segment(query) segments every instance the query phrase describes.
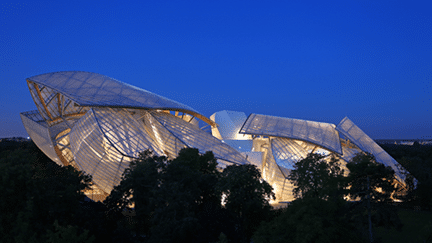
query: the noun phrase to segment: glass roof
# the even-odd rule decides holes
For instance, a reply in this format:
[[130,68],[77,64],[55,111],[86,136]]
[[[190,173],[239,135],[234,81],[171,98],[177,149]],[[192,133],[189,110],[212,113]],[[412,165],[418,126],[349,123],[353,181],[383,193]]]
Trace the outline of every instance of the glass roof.
[[400,169],[399,165],[395,160],[367,135],[349,119],[346,117],[337,125],[336,129],[362,150],[370,153],[375,156],[376,161],[381,163],[387,166],[390,166],[395,171],[396,175],[400,181],[404,181],[405,177]]
[[269,136],[282,137],[303,140],[323,147],[324,148],[337,153],[342,154],[341,146],[338,132],[335,129],[335,125],[327,123],[302,120],[255,114],[251,114],[248,118],[238,133],[247,134]]
[[80,71],[65,71],[63,72],[56,72],[38,75],[28,78],[28,80],[55,90],[71,99],[81,106],[103,106],[118,107],[141,108],[160,109],[185,110],[198,113],[188,106],[163,97],[145,90],[122,82],[100,74]]

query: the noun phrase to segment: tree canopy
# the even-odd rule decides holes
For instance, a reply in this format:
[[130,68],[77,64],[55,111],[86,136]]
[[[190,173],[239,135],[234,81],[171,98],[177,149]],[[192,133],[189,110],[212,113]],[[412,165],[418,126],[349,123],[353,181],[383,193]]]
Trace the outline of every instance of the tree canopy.
[[329,160],[323,155],[313,153],[309,153],[307,157],[295,163],[294,168],[288,177],[293,183],[295,187],[293,191],[295,198],[315,198],[326,199],[330,197],[343,197],[343,190],[345,186],[344,172],[336,158],[330,158]]
[[[79,212],[81,207],[81,203],[84,199],[83,190],[89,186],[91,181],[90,177],[70,167],[60,167],[45,156],[34,144],[27,142],[23,142],[14,147],[12,146],[0,152],[0,190],[1,194],[0,207],[0,242],[45,242],[47,239],[47,230],[55,230],[54,221],[60,227],[67,227],[71,225],[77,224],[77,212]],[[77,232],[78,236],[83,232]]]
[[410,185],[410,195],[406,198],[402,198],[405,205],[419,207],[422,209],[431,209],[432,207],[432,145],[423,145],[417,144],[412,146],[408,145],[380,144],[380,146],[384,149],[406,169],[409,173],[408,180],[412,180],[413,176],[417,181],[416,186],[413,185],[412,181],[407,181]]
[[[169,160],[165,157],[154,156],[148,151],[143,152],[137,160],[133,161],[123,175],[121,183],[116,187],[104,203],[111,209],[111,215],[119,214],[128,207],[134,207],[135,217],[135,231],[145,242],[172,242],[176,241],[189,242],[208,242],[215,241],[222,235],[235,242],[248,241],[253,231],[270,212],[270,208],[267,198],[274,197],[271,186],[261,179],[258,169],[252,165],[234,165],[226,167],[221,173],[217,166],[217,162],[211,151],[201,155],[197,149],[187,148],[181,150],[177,158]],[[222,195],[225,195],[225,206],[222,206]]]
[[350,171],[347,179],[349,188],[347,196],[353,201],[351,213],[353,219],[357,221],[360,229],[363,228],[364,233],[367,234],[370,242],[374,242],[373,231],[373,225],[378,226],[395,227],[399,230],[402,226],[400,220],[397,214],[397,209],[393,204],[393,200],[392,195],[396,192],[395,177],[395,173],[392,168],[379,163],[375,159],[373,155],[365,153],[355,155],[347,166]]
[[271,243],[294,242],[299,243],[332,242],[362,242],[362,238],[359,238],[354,224],[347,218],[347,208],[340,201],[337,203],[333,201],[316,198],[301,198],[293,201],[287,208],[283,209],[280,215],[271,221],[267,222],[263,222],[255,233],[253,237],[254,242],[259,243]]
[[374,155],[369,154],[358,154],[346,165],[350,172],[348,176],[349,188],[348,194],[352,200],[358,200],[362,201],[369,197],[372,202],[385,202],[387,203],[392,202],[392,194],[395,190],[395,174],[391,167],[388,167],[375,161]]
[[[272,211],[268,200],[274,198],[271,186],[261,178],[261,174],[257,167],[252,165],[232,165],[222,169],[217,167],[217,161],[211,152],[200,154],[197,149],[182,149],[177,158],[170,160],[165,157],[154,156],[150,151],[144,151],[139,158],[131,162],[129,168],[124,172],[122,180],[103,204],[86,200],[82,191],[91,184],[90,177],[70,167],[61,167],[51,161],[31,142],[0,143],[0,242],[81,242],[179,242],[249,242],[253,234],[254,242],[284,242],[288,240],[294,242],[355,242],[366,241],[377,226],[401,227],[392,199],[395,195],[394,172],[389,168],[376,162],[370,154],[358,154],[346,166],[347,172],[331,155],[327,157],[317,154],[311,154],[296,163],[290,177],[296,187],[296,198],[286,209]],[[344,200],[344,196],[352,201]]]
[[[394,208],[391,204],[392,200],[391,196],[395,191],[394,183],[395,177],[392,169],[376,162],[372,155],[362,153],[355,156],[346,166],[349,170],[348,177],[344,176],[345,172],[334,157],[327,157],[317,154],[311,154],[296,163],[289,177],[296,187],[293,192],[296,198],[277,218],[261,226],[254,235],[254,242],[283,242],[287,240],[294,242],[360,242],[368,239],[373,240],[372,231],[372,223],[377,226],[381,225],[388,226],[400,227],[400,222]],[[345,201],[348,196],[352,201]]]
[[269,204],[269,199],[275,199],[275,195],[273,192],[273,188],[264,180],[262,180],[260,171],[253,165],[248,164],[246,165],[232,165],[225,168],[218,183],[219,188],[224,193],[223,202],[226,209],[233,213],[240,224],[243,225],[243,229],[245,237],[242,240],[246,241],[250,238],[261,222],[261,221],[266,220],[270,212],[271,207]]

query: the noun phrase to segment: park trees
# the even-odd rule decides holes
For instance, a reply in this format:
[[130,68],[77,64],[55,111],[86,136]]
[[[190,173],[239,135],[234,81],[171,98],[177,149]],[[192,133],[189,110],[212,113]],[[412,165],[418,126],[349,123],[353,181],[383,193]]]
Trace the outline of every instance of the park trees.
[[[263,224],[254,235],[254,242],[281,242],[288,239],[294,242],[359,242],[373,239],[372,234],[372,222],[376,225],[393,226],[400,227],[400,222],[394,208],[391,204],[392,200],[391,195],[395,192],[394,181],[394,173],[392,169],[376,162],[373,156],[366,153],[362,153],[355,156],[346,166],[349,170],[348,176],[344,176],[345,172],[335,158],[327,158],[318,154],[311,154],[296,163],[289,178],[296,187],[293,192],[296,198],[281,215],[272,221]],[[350,198],[350,202],[346,202],[346,198]]]
[[[81,203],[84,199],[83,190],[90,185],[90,177],[70,167],[60,167],[44,155],[33,143],[27,142],[22,142],[22,144],[17,144],[1,151],[0,154],[0,189],[1,193],[0,204],[0,242],[46,242],[47,230],[55,230],[54,221],[61,227],[68,227],[76,224],[76,217],[79,213]],[[83,232],[77,232],[78,235]]]
[[220,232],[206,232],[214,228],[204,226],[206,221],[201,214],[201,209],[210,208],[217,208],[220,203],[220,193],[215,186],[220,174],[216,167],[217,163],[211,151],[201,156],[197,149],[182,149],[177,158],[170,160],[162,156],[155,156],[149,151],[144,151],[137,160],[132,161],[129,168],[125,171],[121,182],[104,202],[111,211],[111,215],[121,216],[121,212],[129,207],[134,207],[134,224],[135,232],[138,236],[142,235],[144,239],[150,242],[170,242],[176,239],[180,241],[201,241],[209,235],[217,237]]
[[[248,238],[247,231],[255,228],[270,210],[266,198],[271,196],[272,189],[266,182],[262,181],[257,168],[251,165],[235,165],[226,167],[221,174],[216,160],[211,152],[200,154],[198,150],[193,148],[181,149],[177,158],[169,160],[165,157],[154,156],[150,151],[143,152],[139,158],[130,164],[130,168],[125,171],[121,182],[104,202],[110,210],[111,217],[122,217],[121,213],[129,207],[134,207],[134,226],[136,235],[146,242],[208,242],[217,241],[218,237],[222,234],[237,242]],[[221,205],[223,192],[226,196],[225,208]]]
[[178,157],[173,160],[167,162],[166,166],[161,171],[162,183],[158,186],[155,206],[153,211],[151,231],[151,241],[158,242],[164,240],[168,242],[172,242],[176,240],[184,242],[200,242],[209,241],[208,237],[217,237],[220,232],[215,232],[207,226],[208,221],[202,216],[203,209],[210,209],[219,210],[220,200],[220,193],[215,186],[219,176],[219,172],[216,167],[217,163],[211,151],[201,155],[197,149],[188,148],[180,151]]
[[235,215],[235,218],[241,227],[242,233],[245,236],[240,240],[248,242],[253,233],[258,227],[262,220],[266,220],[270,212],[271,207],[269,204],[269,199],[275,199],[272,187],[264,180],[261,179],[261,174],[255,165],[244,165],[240,166],[236,165],[232,165],[225,168],[218,184],[219,188],[224,194],[223,202],[225,206],[225,208]]
[[[428,144],[421,145],[417,143],[413,146],[407,145],[380,144],[383,148],[405,168],[409,171],[409,176],[405,177],[408,179],[408,183],[413,185],[407,189],[413,189],[406,199],[406,197],[401,198],[406,206],[415,207],[419,207],[423,210],[430,210],[432,207],[432,185],[432,145]],[[415,186],[414,186],[412,178],[413,176],[416,180]]]
[[370,154],[358,154],[346,165],[350,172],[348,176],[349,186],[348,196],[353,200],[357,200],[364,201],[369,198],[371,202],[383,202],[388,203],[393,201],[391,197],[394,192],[395,188],[394,182],[395,178],[394,172],[391,168],[376,162],[374,156]]
[[130,207],[135,207],[135,229],[138,235],[142,233],[147,234],[150,228],[150,216],[157,198],[157,191],[162,179],[159,171],[163,170],[166,164],[166,158],[162,157],[152,156],[151,151],[145,151],[139,155],[138,159],[131,162],[129,168],[127,168],[123,174],[122,180],[120,184],[114,188],[108,198],[104,202],[108,209],[110,218],[114,220],[119,220],[123,217],[122,212]]
[[327,158],[323,155],[311,153],[305,158],[296,162],[288,178],[292,181],[295,186],[293,192],[296,198],[278,217],[271,221],[263,224],[253,236],[254,242],[284,242],[288,241],[297,242],[360,242],[355,233],[355,228],[348,220],[346,203],[343,198],[347,181],[344,176],[345,172],[334,157]]
[[326,157],[322,155],[314,153],[309,153],[307,157],[295,163],[294,168],[288,177],[292,181],[295,186],[293,190],[294,196],[297,198],[314,198],[325,199],[339,197],[339,198],[343,197],[344,189],[346,185],[346,181],[344,178],[344,172],[336,158],[332,158],[328,161]]
[[398,216],[396,208],[393,204],[392,196],[396,190],[395,183],[395,177],[394,172],[391,168],[376,162],[374,156],[365,152],[364,154],[358,154],[346,165],[350,172],[348,176],[348,182],[349,189],[347,194],[352,201],[351,211],[352,219],[356,221],[359,229],[363,229],[364,233],[367,234],[370,242],[374,241],[372,225],[401,228],[402,226]]
[[298,243],[325,242],[363,242],[357,236],[355,226],[349,222],[346,217],[348,209],[341,204],[338,204],[333,201],[316,198],[303,198],[294,200],[287,208],[284,208],[279,216],[268,222],[263,222],[253,236],[254,243],[271,243],[294,242]]

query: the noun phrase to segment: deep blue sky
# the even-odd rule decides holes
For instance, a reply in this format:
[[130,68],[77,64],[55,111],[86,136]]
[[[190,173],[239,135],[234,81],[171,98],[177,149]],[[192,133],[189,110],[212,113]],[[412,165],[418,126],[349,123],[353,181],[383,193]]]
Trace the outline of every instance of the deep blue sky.
[[1,3],[0,24],[0,137],[27,136],[18,113],[36,109],[24,80],[28,77],[49,72],[75,70],[95,72],[106,75],[188,105],[207,116],[219,110],[231,110],[310,120],[337,123],[346,116],[373,138],[432,138],[432,3],[428,1],[276,1],[271,3],[263,1],[147,1],[143,3],[124,1],[111,2],[107,1],[56,1],[40,3]]

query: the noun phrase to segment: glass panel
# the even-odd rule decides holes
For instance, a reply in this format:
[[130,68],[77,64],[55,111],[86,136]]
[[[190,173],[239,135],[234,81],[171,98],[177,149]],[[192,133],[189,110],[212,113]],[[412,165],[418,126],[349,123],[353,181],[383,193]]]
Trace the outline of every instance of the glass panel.
[[401,170],[398,168],[401,168],[397,161],[395,160],[368,136],[350,120],[346,117],[337,125],[336,129],[362,150],[370,153],[374,155],[376,159],[376,161],[390,167],[395,171],[396,175],[400,181],[404,181],[405,177]]
[[303,140],[320,146],[336,153],[342,154],[342,150],[340,144],[339,135],[333,124],[302,120],[278,117],[255,114],[251,114],[246,121],[240,131],[240,133],[256,135],[282,137]]
[[80,105],[93,106],[111,106],[134,107],[169,109],[178,109],[187,110],[195,112],[192,108],[182,104],[160,96],[147,91],[119,81],[106,76],[94,73],[75,71],[70,71],[66,72],[62,72],[50,73],[34,76],[27,79],[55,90],[63,94],[67,94],[68,96]]
[[307,151],[303,149],[300,145],[291,139],[283,138],[273,138],[271,141],[271,146],[273,155],[276,162],[279,166],[287,170],[283,170],[285,176],[288,176],[289,170],[294,169],[294,164],[298,161],[306,157],[308,153]]
[[40,149],[52,160],[58,164],[58,165],[63,166],[54,149],[54,146],[52,142],[48,127],[45,122],[41,121],[35,121],[30,118],[40,119],[40,114],[36,111],[32,111],[25,113],[21,113],[21,118],[25,128],[28,134],[38,147]]
[[210,134],[205,132],[193,125],[168,113],[163,112],[151,111],[151,115],[155,117],[157,121],[174,135],[178,139],[189,147],[196,148],[201,152],[199,153],[204,153],[207,151],[212,151],[214,155],[217,159],[222,159],[228,161],[232,163],[243,164],[248,164],[249,162],[237,151],[228,145],[223,143],[219,140]]

